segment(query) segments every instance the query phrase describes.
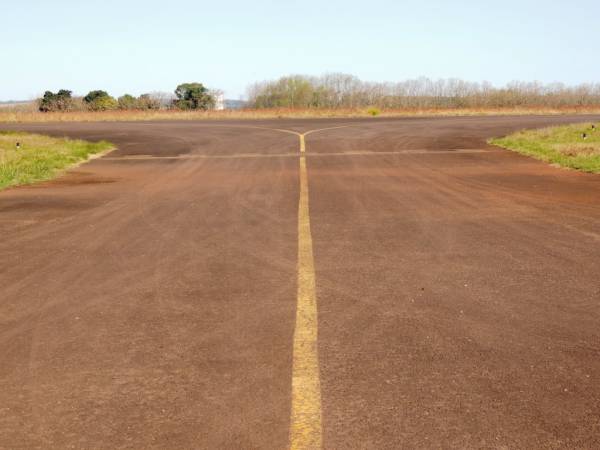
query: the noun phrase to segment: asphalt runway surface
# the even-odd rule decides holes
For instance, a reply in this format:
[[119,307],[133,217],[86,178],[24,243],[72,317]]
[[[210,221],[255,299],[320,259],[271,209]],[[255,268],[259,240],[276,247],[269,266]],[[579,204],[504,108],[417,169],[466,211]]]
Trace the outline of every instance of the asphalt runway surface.
[[444,448],[600,448],[600,176],[561,169],[486,144],[487,138],[526,128],[599,119],[598,117],[520,117],[45,124],[0,126],[53,135],[112,141],[118,149],[51,182],[0,191],[0,448],[171,449],[265,449],[302,448],[355,449]]

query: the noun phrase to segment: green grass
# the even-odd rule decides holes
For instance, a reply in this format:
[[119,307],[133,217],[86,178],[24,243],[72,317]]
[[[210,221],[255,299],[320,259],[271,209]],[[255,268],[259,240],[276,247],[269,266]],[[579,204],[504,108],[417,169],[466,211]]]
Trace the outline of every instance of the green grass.
[[[595,124],[597,129],[592,129],[592,123],[587,123],[532,130],[524,130],[502,138],[491,139],[489,143],[544,161],[561,166],[593,173],[600,173],[600,123]],[[587,133],[587,139],[583,139],[582,133]]]
[[[112,144],[104,141],[95,143],[79,140],[61,139],[40,135],[36,135],[17,132],[0,132],[0,190],[8,187],[32,183],[51,179],[59,175],[65,170],[92,157],[107,152],[113,148]],[[20,148],[16,147],[16,142],[20,143]]]

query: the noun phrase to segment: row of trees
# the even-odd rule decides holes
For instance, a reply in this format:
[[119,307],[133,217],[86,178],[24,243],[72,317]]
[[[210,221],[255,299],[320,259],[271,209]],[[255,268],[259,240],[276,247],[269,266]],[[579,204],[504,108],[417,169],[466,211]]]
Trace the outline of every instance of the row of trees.
[[454,79],[446,79],[432,80],[425,77],[398,82],[365,82],[352,75],[335,73],[316,77],[297,75],[283,77],[277,80],[257,83],[250,86],[248,90],[248,104],[256,108],[349,108],[373,106],[384,108],[485,108],[508,107],[551,107],[600,106],[600,84],[586,84],[570,87],[560,83],[544,84],[537,82],[513,82],[503,87],[495,87],[487,82],[480,83]]
[[142,95],[136,97],[126,94],[116,99],[103,90],[90,91],[85,97],[74,97],[71,90],[60,90],[56,93],[48,91],[38,101],[39,110],[43,112],[62,111],[79,111],[86,110],[91,111],[124,110],[173,109],[192,110],[196,109],[203,110],[215,107],[215,93],[210,91],[200,83],[185,83],[178,86],[173,94],[156,92]]

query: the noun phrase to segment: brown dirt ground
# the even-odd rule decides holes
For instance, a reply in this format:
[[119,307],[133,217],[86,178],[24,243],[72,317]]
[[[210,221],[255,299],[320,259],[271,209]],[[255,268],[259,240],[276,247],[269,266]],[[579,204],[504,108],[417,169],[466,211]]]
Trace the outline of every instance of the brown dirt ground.
[[0,192],[0,448],[285,448],[288,444],[296,283],[298,182],[298,137],[251,126],[301,131],[345,124],[352,126],[307,136],[311,218],[316,270],[324,448],[598,448],[600,442],[600,177],[556,168],[486,144],[485,139],[525,128],[591,119],[580,117],[519,117],[189,122],[163,122],[5,125],[1,128],[115,142],[119,150],[82,166],[52,182]]

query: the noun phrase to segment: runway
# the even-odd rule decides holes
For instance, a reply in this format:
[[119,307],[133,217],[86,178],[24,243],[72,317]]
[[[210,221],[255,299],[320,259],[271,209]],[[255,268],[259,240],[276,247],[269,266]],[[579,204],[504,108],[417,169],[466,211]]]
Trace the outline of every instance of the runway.
[[520,129],[600,119],[586,116],[97,123],[4,125],[0,128],[113,142],[117,149],[50,182],[0,191],[0,448],[200,448],[204,449],[305,448],[349,449],[444,448],[596,448],[600,441],[600,177],[554,167],[486,144],[487,139]]

